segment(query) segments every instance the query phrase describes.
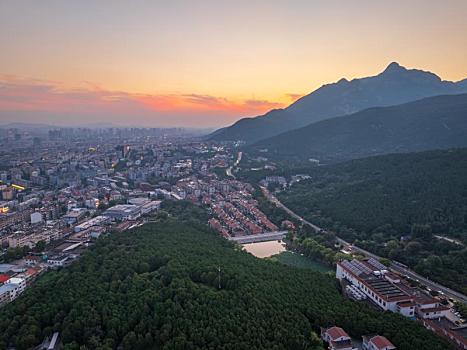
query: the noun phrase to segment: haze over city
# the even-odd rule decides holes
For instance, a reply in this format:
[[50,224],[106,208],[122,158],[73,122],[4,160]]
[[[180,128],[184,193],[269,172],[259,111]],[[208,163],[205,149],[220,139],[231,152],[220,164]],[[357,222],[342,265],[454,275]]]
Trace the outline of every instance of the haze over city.
[[111,123],[115,125],[215,127],[228,125],[242,117],[260,115],[272,109],[285,107],[300,97],[325,84],[334,82],[344,77],[350,79],[374,75],[380,72],[393,60],[407,67],[424,69],[438,74],[442,79],[456,81],[464,78],[467,59],[466,22],[467,3],[463,0],[435,1],[414,0],[410,1],[266,1],[258,1],[173,1],[169,2],[155,1],[83,1],[75,2],[53,1],[1,1],[0,6],[0,122],[47,123],[61,125],[78,125],[98,123]]

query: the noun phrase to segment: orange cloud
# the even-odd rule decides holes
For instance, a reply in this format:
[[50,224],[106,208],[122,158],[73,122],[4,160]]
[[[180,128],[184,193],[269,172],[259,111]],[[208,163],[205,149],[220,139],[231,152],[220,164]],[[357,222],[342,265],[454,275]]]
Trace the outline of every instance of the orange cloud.
[[236,100],[208,95],[192,94],[139,94],[117,91],[106,90],[87,81],[83,87],[75,88],[65,88],[61,83],[20,78],[12,76],[0,76],[0,121],[5,122],[18,121],[58,123],[76,125],[77,121],[102,122],[110,122],[118,124],[126,124],[152,126],[219,126],[229,124],[242,117],[262,114],[273,108],[283,107],[283,104],[264,100]]

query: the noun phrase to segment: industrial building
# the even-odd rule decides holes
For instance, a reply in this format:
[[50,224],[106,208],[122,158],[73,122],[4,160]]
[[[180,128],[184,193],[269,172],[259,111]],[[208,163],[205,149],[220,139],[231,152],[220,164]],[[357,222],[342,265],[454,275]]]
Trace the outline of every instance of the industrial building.
[[437,299],[421,294],[402,282],[398,276],[388,271],[387,267],[371,257],[370,259],[362,261],[355,259],[350,261],[344,260],[337,263],[336,270],[336,278],[346,282],[346,291],[357,300],[367,299],[383,310],[395,312],[412,319],[418,317],[422,319],[438,319],[446,316],[449,311],[448,307],[441,305]]
[[120,221],[127,220],[135,220],[141,216],[141,211],[140,207],[136,205],[126,204],[116,205],[106,210],[103,215],[111,218],[111,219]]

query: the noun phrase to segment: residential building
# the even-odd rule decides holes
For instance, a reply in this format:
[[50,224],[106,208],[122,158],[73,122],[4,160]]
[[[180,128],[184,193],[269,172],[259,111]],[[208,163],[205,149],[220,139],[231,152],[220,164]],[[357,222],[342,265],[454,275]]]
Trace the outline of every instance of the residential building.
[[362,347],[363,345],[363,350],[395,350],[396,348],[386,337],[378,335],[374,335],[376,336],[363,336],[363,340]]
[[329,350],[353,350],[352,340],[346,332],[340,327],[335,326],[327,329],[321,328],[321,337],[325,342],[329,344]]

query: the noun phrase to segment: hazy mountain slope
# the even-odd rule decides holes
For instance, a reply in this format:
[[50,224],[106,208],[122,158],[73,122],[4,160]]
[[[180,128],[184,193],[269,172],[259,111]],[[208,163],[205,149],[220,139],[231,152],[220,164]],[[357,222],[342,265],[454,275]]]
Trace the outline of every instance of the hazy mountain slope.
[[414,69],[407,69],[396,63],[391,63],[383,72],[376,76],[349,81],[342,79],[336,83],[325,85],[313,92],[301,98],[285,109],[274,110],[255,118],[243,118],[231,126],[218,130],[209,137],[214,140],[242,140],[251,143],[322,120],[356,112],[370,107],[395,105],[417,100],[426,97],[445,94],[467,93],[467,80],[458,83],[443,81],[436,75],[432,73]]
[[251,146],[251,150],[268,149],[267,155],[273,157],[318,158],[326,161],[349,159],[388,153],[398,153],[467,146],[467,94],[432,97],[397,106],[370,108],[351,115],[329,119],[261,141]]

